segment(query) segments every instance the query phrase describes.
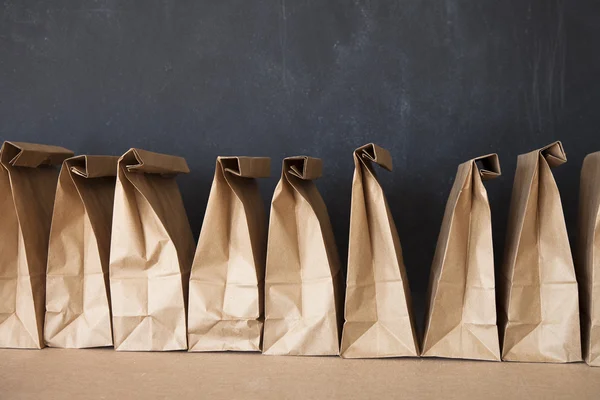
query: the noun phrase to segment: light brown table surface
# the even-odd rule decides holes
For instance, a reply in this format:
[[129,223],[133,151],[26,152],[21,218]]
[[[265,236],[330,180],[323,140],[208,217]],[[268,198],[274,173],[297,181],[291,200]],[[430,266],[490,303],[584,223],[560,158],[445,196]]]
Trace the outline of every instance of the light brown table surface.
[[457,360],[423,359],[349,360],[331,357],[279,357],[256,354],[208,353],[137,353],[115,352],[109,349],[83,350],[43,349],[45,350],[0,350],[0,399],[215,399],[360,399],[415,398],[474,399],[515,398],[600,399],[600,368],[591,368],[584,364],[538,364],[475,362]]

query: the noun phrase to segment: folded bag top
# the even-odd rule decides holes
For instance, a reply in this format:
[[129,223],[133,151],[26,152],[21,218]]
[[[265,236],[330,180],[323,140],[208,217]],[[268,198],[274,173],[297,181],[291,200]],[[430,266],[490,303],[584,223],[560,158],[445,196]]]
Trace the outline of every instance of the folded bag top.
[[322,159],[306,156],[286,157],[283,162],[283,168],[282,177],[293,176],[303,180],[316,180],[322,176]]
[[0,227],[0,276],[6,277],[0,281],[0,347],[21,348],[40,348],[44,347],[43,336],[43,326],[45,306],[45,289],[46,267],[50,226],[58,176],[58,170],[50,167],[60,164],[64,159],[73,156],[72,152],[61,147],[18,142],[4,142],[0,151],[0,191],[3,195],[0,201],[0,213],[2,220]]
[[74,348],[113,346],[109,300],[108,274],[111,227],[118,157],[82,155],[66,159],[60,172],[52,221],[48,254],[46,293],[46,312],[44,328],[44,337],[46,344],[53,347]]
[[490,154],[469,160],[459,165],[454,183],[448,199],[430,273],[429,296],[422,355],[429,356],[500,361],[500,352],[496,314],[496,302],[491,214],[487,193],[483,181],[499,177],[501,172],[497,154]]
[[475,168],[479,174],[482,180],[491,180],[501,176],[501,171],[499,159],[498,155],[495,153],[493,153],[478,157],[477,157],[472,160],[467,162],[473,163]]
[[222,169],[223,173],[230,173],[236,176],[247,178],[266,178],[270,176],[271,168],[270,163],[271,159],[268,157],[256,157],[234,156],[219,156],[217,159],[217,165]]
[[171,176],[179,174],[186,174],[190,172],[189,168],[184,158],[176,156],[152,152],[140,149],[132,148],[121,157],[121,162],[129,172],[135,172],[151,174],[158,174],[167,176]]
[[342,337],[341,356],[347,358],[370,358],[412,356],[418,356],[418,349],[411,306],[410,291],[406,274],[399,237],[383,190],[378,180],[372,162],[389,171],[392,171],[392,158],[388,151],[374,144],[367,144],[355,150],[354,155],[355,171],[353,176],[348,259],[347,284],[344,314],[345,318]]
[[375,163],[386,170],[391,172],[393,169],[393,164],[391,154],[385,149],[373,143],[369,143],[358,148],[354,151],[355,167],[357,160],[361,162],[364,166],[368,166],[370,164],[363,161],[367,160]]
[[[567,162],[566,154],[563,147],[562,142],[557,141],[547,145],[536,151],[527,154],[538,153],[547,163],[551,167],[556,167],[561,165]],[[528,154],[523,155],[525,156]]]
[[578,291],[573,262],[559,191],[550,168],[566,163],[566,156],[561,142],[554,142],[549,145],[518,157],[510,209],[504,263],[502,270],[501,316],[501,331],[503,335],[502,359],[509,361],[542,362],[573,362],[582,360],[581,349]]
[[70,171],[71,172],[81,177],[88,179],[107,177],[115,177],[117,174],[117,170],[118,156],[84,155],[71,157],[65,161]]
[[213,181],[191,272],[190,285],[188,327],[188,339],[190,351],[260,351],[263,319],[263,285],[265,262],[267,221],[263,202],[256,179],[270,176],[270,159],[265,157],[218,157]]
[[58,146],[6,141],[2,146],[0,159],[3,165],[7,166],[20,167],[37,168],[41,166],[60,165],[65,159],[73,156],[73,152],[67,149]]

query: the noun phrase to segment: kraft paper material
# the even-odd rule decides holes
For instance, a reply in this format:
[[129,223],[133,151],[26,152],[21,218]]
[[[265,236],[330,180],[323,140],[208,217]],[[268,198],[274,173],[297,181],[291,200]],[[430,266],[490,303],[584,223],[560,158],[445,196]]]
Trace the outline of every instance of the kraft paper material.
[[506,250],[502,272],[501,314],[501,333],[503,337],[502,359],[508,361],[565,363],[582,360],[577,282],[559,192],[551,170],[567,161],[561,142],[556,142],[538,150],[518,156],[507,233]]
[[265,284],[265,318],[263,342],[263,353],[271,355],[338,355],[340,331],[340,262],[326,206],[313,181],[322,175],[322,163],[320,159],[303,156],[284,158],[282,176],[276,188],[272,201],[268,238]]
[[267,234],[267,218],[256,179],[270,176],[270,159],[255,157],[218,157],[213,181],[191,273],[189,291],[188,341],[190,351],[260,351],[263,323],[263,290]]
[[45,305],[45,289],[46,267],[51,220],[59,169],[54,168],[73,155],[71,151],[61,147],[17,142],[4,142],[0,151],[0,233],[0,347],[40,349],[44,347],[43,336],[43,328]]
[[119,159],[115,194],[109,270],[114,344],[116,350],[139,351],[187,350],[186,323],[187,294],[190,270],[195,248],[193,237],[176,180],[175,175],[189,172],[187,164],[183,158],[132,148]]
[[500,350],[496,317],[496,302],[491,215],[487,192],[482,181],[497,178],[501,173],[497,154],[491,154],[470,160],[459,165],[456,177],[447,203],[430,275],[429,300],[422,355],[427,356],[500,361]]
[[578,246],[577,275],[579,284],[581,313],[582,319],[581,323],[584,359],[591,366],[600,366],[600,151],[587,156],[584,161],[581,173]]
[[72,157],[64,161],[59,177],[53,214],[48,255],[46,290],[46,313],[44,329],[44,339],[47,345],[54,347],[69,348],[83,348],[113,346],[109,298],[108,274],[111,228],[118,156],[84,156]]
[[400,240],[385,195],[377,177],[373,163],[389,171],[392,171],[392,158],[388,151],[374,144],[368,144],[355,150],[354,155],[355,170],[352,187],[347,279],[343,330],[341,348],[341,356],[345,358],[378,358],[387,357],[418,356],[418,349],[411,307],[410,290],[403,260]]

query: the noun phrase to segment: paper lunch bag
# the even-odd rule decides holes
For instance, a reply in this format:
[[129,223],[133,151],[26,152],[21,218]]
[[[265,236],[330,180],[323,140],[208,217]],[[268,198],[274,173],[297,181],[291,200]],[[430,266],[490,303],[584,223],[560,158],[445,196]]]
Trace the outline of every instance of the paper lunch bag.
[[501,333],[503,337],[502,359],[509,361],[540,362],[565,362],[582,361],[581,353],[578,291],[573,262],[559,192],[551,170],[567,161],[561,142],[555,142],[543,148],[518,157],[507,231],[506,250],[502,272],[501,314]]
[[352,187],[347,279],[343,330],[341,346],[341,356],[347,358],[372,358],[385,357],[418,356],[418,350],[411,307],[410,292],[399,237],[385,196],[378,180],[373,163],[389,171],[392,171],[392,159],[388,151],[374,144],[367,144],[354,151],[354,159],[355,169]]
[[48,256],[46,287],[46,313],[44,329],[44,337],[46,344],[53,347],[70,348],[81,348],[113,346],[108,286],[108,271],[112,215],[118,157],[108,156],[83,156],[72,157],[64,161],[59,176],[53,215]]
[[299,156],[284,159],[282,177],[275,190],[272,202],[269,226],[265,282],[265,319],[263,341],[263,353],[273,355],[339,355],[339,306],[340,262],[326,206],[313,181],[322,175],[321,159]]
[[141,351],[187,350],[186,321],[187,292],[189,281],[189,274],[195,246],[192,234],[176,180],[174,175],[190,172],[183,158],[132,148],[119,159],[115,193],[109,270],[114,344],[116,350]]
[[263,321],[263,285],[266,251],[267,229],[266,214],[256,178],[268,177],[270,173],[270,159],[255,157],[218,157],[213,181],[190,277],[188,327],[188,340],[190,351],[260,351]]
[[54,166],[60,165],[64,159],[73,156],[72,152],[61,147],[17,142],[4,142],[0,151],[0,213],[2,217],[0,224],[0,347],[9,348],[40,348],[44,346],[43,333],[46,266],[50,226],[58,176],[58,170]]
[[429,356],[500,361],[500,351],[497,322],[493,243],[492,238],[491,212],[487,194],[483,181],[499,177],[501,172],[498,158],[495,153],[470,160],[459,165],[456,177],[447,203],[430,275],[429,298],[422,355]]
[[576,265],[576,270],[579,283],[581,312],[582,316],[581,324],[583,343],[583,350],[585,361],[592,366],[600,366],[600,151],[587,156],[584,161],[581,174],[579,222],[578,255],[579,255]]

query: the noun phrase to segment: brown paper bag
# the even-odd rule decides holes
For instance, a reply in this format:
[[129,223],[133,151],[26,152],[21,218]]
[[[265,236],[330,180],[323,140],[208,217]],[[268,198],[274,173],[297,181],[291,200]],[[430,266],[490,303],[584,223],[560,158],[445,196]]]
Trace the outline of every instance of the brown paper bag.
[[58,174],[58,170],[52,166],[59,165],[65,159],[72,156],[72,152],[61,147],[15,142],[4,142],[0,151],[0,295],[0,347],[21,348],[43,348],[43,332],[46,265],[49,235]]
[[116,350],[143,351],[187,350],[186,323],[187,290],[189,282],[189,274],[195,245],[180,193],[175,178],[176,174],[190,172],[183,158],[136,149],[131,149],[119,159],[113,217],[109,273],[112,305],[114,346]]
[[313,181],[321,176],[322,164],[320,159],[300,156],[284,159],[282,177],[275,190],[272,202],[268,238],[265,284],[265,321],[263,343],[263,354],[278,355],[339,355],[339,296],[340,262],[326,206]]
[[189,313],[188,318],[188,339],[190,351],[260,351],[263,321],[262,302],[266,247],[266,215],[256,179],[270,176],[270,158],[246,157],[218,157],[214,177],[190,277]]
[[392,171],[392,159],[388,151],[374,144],[367,144],[354,151],[355,170],[353,178],[347,280],[343,330],[341,348],[341,356],[347,358],[366,358],[412,356],[418,356],[418,350],[411,307],[410,291],[406,274],[399,237],[385,196],[377,178],[372,162],[387,170]]
[[518,156],[507,233],[507,244],[502,275],[503,281],[501,324],[503,335],[502,359],[509,361],[546,362],[566,362],[581,361],[581,348],[577,282],[559,192],[550,168],[566,163],[566,158],[561,142],[556,142],[541,149]]
[[48,254],[46,289],[46,314],[44,330],[44,338],[47,345],[64,348],[80,348],[112,346],[112,337],[108,285],[108,269],[113,205],[118,158],[110,156],[78,156],[64,161],[59,177],[53,215]]
[[583,343],[583,350],[585,361],[592,366],[600,366],[600,151],[587,156],[584,161],[581,176],[579,226],[577,274],[579,285],[582,316],[581,324]]
[[459,165],[455,181],[448,199],[430,275],[429,300],[422,355],[429,356],[500,361],[500,352],[496,314],[494,263],[490,206],[483,181],[500,176],[500,166],[497,154],[491,154],[470,160]]

